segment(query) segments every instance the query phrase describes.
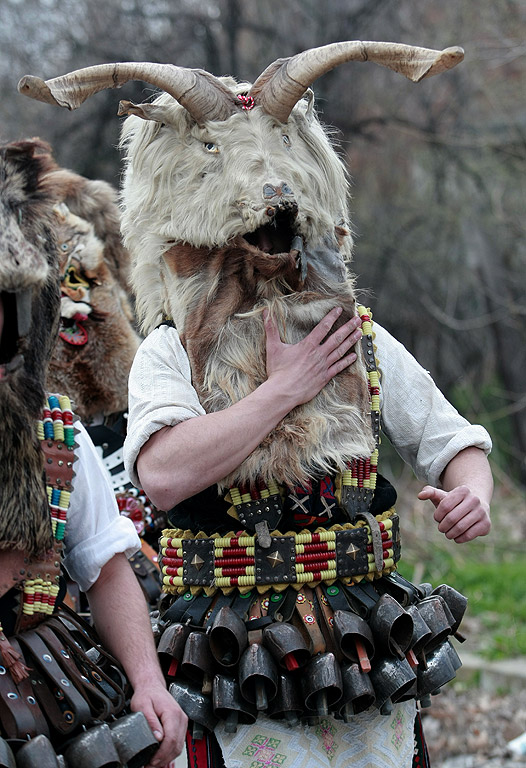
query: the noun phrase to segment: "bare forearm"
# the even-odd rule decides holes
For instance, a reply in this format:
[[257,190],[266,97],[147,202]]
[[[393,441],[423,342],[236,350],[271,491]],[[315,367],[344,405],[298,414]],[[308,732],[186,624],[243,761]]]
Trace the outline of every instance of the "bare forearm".
[[173,427],[166,427],[154,434],[142,449],[137,462],[137,470],[142,486],[154,504],[161,509],[169,509],[182,500],[191,496],[218,481],[234,470],[261,442],[290,410],[292,406],[288,400],[275,394],[272,383],[267,381],[247,397],[225,410],[189,419]]
[[103,644],[122,664],[134,689],[147,685],[154,680],[165,686],[161,670],[158,663],[154,640],[145,600],[136,578],[124,554],[116,554],[103,568],[98,580],[87,593],[94,625]]
[[444,490],[449,491],[464,484],[483,501],[490,505],[493,492],[493,479],[489,463],[483,451],[475,447],[469,447],[458,453],[447,465],[441,477],[442,486]]

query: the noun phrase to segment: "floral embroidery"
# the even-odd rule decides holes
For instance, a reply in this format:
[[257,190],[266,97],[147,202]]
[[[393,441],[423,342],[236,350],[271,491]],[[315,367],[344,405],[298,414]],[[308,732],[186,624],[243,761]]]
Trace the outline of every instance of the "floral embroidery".
[[247,746],[243,752],[244,756],[253,757],[255,758],[247,768],[273,768],[284,765],[287,755],[276,752],[282,740],[267,737],[257,734],[252,740],[251,744]]
[[339,747],[334,738],[337,730],[327,719],[322,719],[316,729],[316,735],[322,739],[324,750],[329,761],[332,761]]
[[391,742],[398,751],[401,747],[403,742],[404,732],[404,718],[403,713],[398,709],[391,723],[391,727],[394,731]]

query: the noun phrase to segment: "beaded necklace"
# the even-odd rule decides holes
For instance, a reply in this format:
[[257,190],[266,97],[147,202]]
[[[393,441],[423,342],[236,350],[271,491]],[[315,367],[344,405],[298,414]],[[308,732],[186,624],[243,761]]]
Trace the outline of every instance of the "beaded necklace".
[[35,617],[36,614],[49,615],[53,613],[59,589],[59,576],[60,562],[72,487],[75,439],[74,438],[73,416],[69,397],[50,395],[43,410],[43,418],[37,422],[37,434],[46,458],[46,489],[51,519],[52,530],[54,541],[51,558],[38,563],[29,563],[27,577],[23,585],[22,612],[24,617]]

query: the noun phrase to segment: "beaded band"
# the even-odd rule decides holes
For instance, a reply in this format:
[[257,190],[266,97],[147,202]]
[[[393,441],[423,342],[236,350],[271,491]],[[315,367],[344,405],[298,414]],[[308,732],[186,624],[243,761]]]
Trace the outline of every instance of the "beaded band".
[[59,580],[60,560],[72,487],[75,439],[73,412],[69,397],[50,395],[44,408],[42,419],[36,422],[37,436],[41,443],[45,458],[46,476],[46,489],[50,513],[54,544],[52,552],[48,553],[44,561],[28,563],[28,574],[24,582],[22,602],[22,613],[25,618],[33,617],[37,614],[49,615],[53,613],[59,589]]
[[284,588],[289,584],[308,585],[340,579],[349,579],[349,583],[390,573],[400,557],[399,520],[393,510],[380,516],[378,520],[382,542],[382,570],[377,571],[370,527],[366,524],[335,526],[329,530],[320,528],[315,532],[288,533],[284,535],[276,531],[271,534],[271,545],[267,548],[260,547],[256,536],[252,536],[243,531],[223,537],[217,536],[207,537],[202,532],[194,536],[187,531],[165,529],[160,540],[160,564],[165,592],[175,594],[190,585],[227,590],[235,587],[242,588],[271,584],[275,589]]

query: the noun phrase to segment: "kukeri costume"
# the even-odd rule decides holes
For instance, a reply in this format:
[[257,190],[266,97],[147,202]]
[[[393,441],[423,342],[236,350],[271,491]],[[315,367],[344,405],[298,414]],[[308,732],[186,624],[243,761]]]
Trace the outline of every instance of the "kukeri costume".
[[[174,694],[184,700],[189,713],[204,730],[215,730],[227,766],[242,766],[263,753],[299,766],[328,764],[337,755],[339,765],[363,765],[374,753],[376,766],[411,766],[413,759],[414,698],[424,700],[454,676],[459,661],[447,637],[457,631],[464,600],[452,590],[417,587],[394,575],[386,577],[400,556],[394,489],[381,479],[369,509],[376,516],[364,527],[352,528],[364,536],[353,540],[347,517],[340,512],[342,495],[332,478],[319,479],[308,488],[280,488],[277,496],[281,514],[267,548],[254,541],[254,525],[239,524],[243,503],[231,488],[225,499],[212,488],[177,506],[167,515],[172,528],[164,532],[161,549],[166,596],[162,605],[159,651]],[[472,445],[488,452],[492,444],[485,428],[469,424],[444,398],[428,374],[398,342],[376,323],[370,330],[381,376],[380,401],[383,431],[420,479],[436,485],[445,466],[462,449]],[[188,358],[175,328],[162,324],[142,344],[132,366],[129,385],[131,426],[125,446],[125,460],[132,479],[138,451],[155,430],[205,413],[193,386]],[[374,519],[379,521],[383,562],[377,571],[375,562]],[[274,495],[262,492],[244,503],[246,508],[268,505]],[[289,728],[301,718],[313,724],[298,731]],[[192,741],[188,745],[190,758],[197,745],[207,742]],[[449,619],[438,620],[444,606]],[[448,607],[458,614],[453,622]],[[383,609],[387,623],[378,619]]]
[[[187,749],[192,768],[222,763],[211,739],[199,737],[216,731],[227,765],[291,764],[296,768],[327,764],[336,756],[337,765],[409,768],[412,762],[415,697],[422,701],[454,675],[459,660],[447,638],[457,631],[466,601],[445,585],[438,593],[406,582],[395,570],[401,552],[394,490],[377,473],[380,423],[419,476],[435,482],[449,460],[468,444],[490,449],[486,431],[471,427],[440,397],[431,381],[381,329],[376,337],[366,308],[359,307],[365,337],[356,362],[338,374],[308,402],[292,409],[228,477],[172,510],[161,543],[166,596],[161,605],[158,649],[175,697],[193,722]],[[28,75],[19,82],[19,91],[47,103],[75,109],[91,94],[141,78],[165,91],[151,103],[121,102],[119,113],[128,115],[121,132],[125,159],[122,231],[132,259],[137,311],[147,334],[166,319],[176,327],[155,330],[138,351],[132,374],[126,466],[132,474],[138,451],[154,431],[194,416],[226,409],[266,381],[264,311],[268,310],[286,344],[301,341],[336,305],[343,310],[333,329],[357,313],[353,280],[345,270],[352,253],[345,170],[314,112],[311,85],[322,74],[347,61],[373,61],[418,81],[456,66],[464,55],[459,47],[438,51],[391,43],[347,41],[312,49],[272,63],[252,85],[169,64],[133,62],[95,66],[46,81]]]
[[[87,591],[98,579],[101,569],[117,552],[131,554],[141,545],[132,522],[119,515],[112,489],[95,450],[80,422],[75,420],[68,396],[45,395],[45,375],[57,328],[60,297],[56,245],[52,232],[53,196],[44,179],[49,166],[47,146],[35,139],[0,145],[0,409],[2,425],[0,436],[0,762],[8,768],[41,765],[59,768],[58,751],[63,755],[62,765],[93,767],[140,757],[143,748],[145,761],[159,748],[143,714],[126,714],[131,689],[120,665],[101,646],[91,627],[62,604],[65,592],[61,566]],[[123,737],[130,740],[130,729],[141,737],[127,753],[121,747]],[[79,760],[84,752],[99,758],[99,763]]]

